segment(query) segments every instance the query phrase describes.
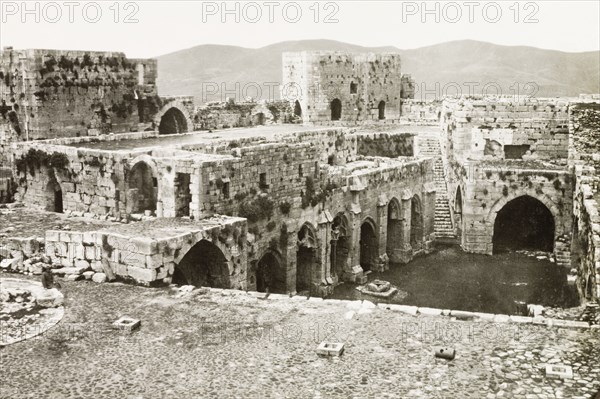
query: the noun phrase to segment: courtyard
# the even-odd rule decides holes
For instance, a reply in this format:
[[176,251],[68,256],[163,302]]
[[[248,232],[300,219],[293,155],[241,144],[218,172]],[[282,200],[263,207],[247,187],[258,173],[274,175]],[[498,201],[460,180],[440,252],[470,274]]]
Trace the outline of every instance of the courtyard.
[[[208,398],[317,398],[340,397],[373,398],[591,398],[600,387],[600,337],[597,330],[474,321],[460,321],[447,317],[413,316],[378,307],[369,302],[323,300],[319,298],[273,296],[266,299],[264,294],[202,288],[186,293],[175,288],[151,289],[127,285],[61,281],[65,298],[65,315],[59,325],[39,336],[0,349],[1,379],[0,396],[4,398]],[[315,353],[316,346],[323,340],[346,343],[342,357],[320,358]],[[130,334],[113,330],[110,325],[124,314],[141,320],[141,328]],[[573,366],[573,379],[552,379],[545,376],[545,364],[560,364]],[[456,358],[452,361],[434,358],[433,351],[439,345],[456,348]]]

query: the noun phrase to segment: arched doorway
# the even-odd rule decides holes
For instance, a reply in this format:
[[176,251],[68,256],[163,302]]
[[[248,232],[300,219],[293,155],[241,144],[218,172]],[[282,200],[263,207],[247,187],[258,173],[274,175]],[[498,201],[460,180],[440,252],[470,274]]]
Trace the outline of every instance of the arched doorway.
[[410,240],[411,246],[414,252],[421,250],[422,246],[423,236],[423,218],[420,199],[416,194],[411,200],[411,235]]
[[164,113],[164,114],[161,118],[159,126],[159,134],[174,134],[187,132],[188,128],[186,119],[182,111],[175,107],[172,107]]
[[388,205],[387,230],[387,240],[386,251],[389,257],[393,262],[396,257],[393,251],[401,249],[403,241],[402,221],[400,204],[396,199],[392,199]]
[[350,251],[350,231],[348,227],[348,223],[346,218],[342,213],[334,218],[332,225],[331,256],[331,275],[334,276],[341,277],[346,269],[348,258]]
[[50,212],[63,213],[63,195],[62,190],[60,185],[54,176],[52,176],[46,187],[45,194],[46,202],[45,206],[45,210]]
[[216,245],[206,240],[201,240],[190,249],[175,268],[172,281],[174,284],[185,285],[192,285],[197,287],[230,288],[229,268],[228,263],[224,255]]
[[331,120],[334,121],[338,121],[341,119],[342,111],[342,104],[340,100],[336,98],[332,101],[330,105],[331,111]]
[[302,117],[302,109],[300,104],[298,100],[296,100],[294,106],[294,115],[299,116],[297,117]]
[[156,207],[158,190],[158,182],[151,168],[147,163],[141,161],[136,163],[129,173],[129,179],[128,202],[130,202],[130,213],[142,213],[148,210],[154,212],[156,211]]
[[496,253],[511,250],[524,249],[546,251],[552,252],[554,246],[555,224],[553,216],[549,209],[540,201],[532,197],[525,195],[516,198],[510,201],[497,213],[494,225],[493,244],[493,252]]
[[385,119],[385,108],[386,106],[385,101],[380,101],[378,107],[378,119],[381,120]]
[[315,232],[313,228],[307,224],[304,224],[298,233],[298,243],[296,265],[296,292],[310,292],[314,276],[314,271],[317,261],[317,244]]
[[256,287],[258,292],[266,292],[268,290],[273,293],[285,293],[286,286],[285,281],[285,276],[282,272],[282,263],[278,254],[272,251],[267,251],[260,259],[257,264],[256,271]]
[[459,185],[457,189],[456,194],[454,208],[454,218],[458,237],[462,236],[462,212],[463,206],[462,191]]
[[372,270],[377,261],[378,255],[378,241],[375,226],[371,221],[367,220],[361,226],[360,249],[360,264],[364,271]]

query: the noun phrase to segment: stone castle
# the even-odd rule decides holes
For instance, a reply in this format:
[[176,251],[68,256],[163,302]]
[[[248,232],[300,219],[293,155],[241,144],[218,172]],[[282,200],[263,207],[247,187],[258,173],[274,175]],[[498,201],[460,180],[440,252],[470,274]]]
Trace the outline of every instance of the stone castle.
[[4,49],[0,57],[2,115],[0,126],[0,199],[77,218],[92,218],[107,223],[107,228],[62,230],[48,229],[43,237],[10,237],[0,251],[4,266],[16,271],[34,272],[33,258],[41,255],[51,262],[57,273],[78,275],[86,271],[149,285],[173,283],[287,293],[329,294],[340,281],[365,282],[370,271],[381,271],[431,251],[437,242],[456,242],[467,252],[491,254],[500,249],[523,246],[553,253],[557,264],[570,270],[583,301],[597,301],[600,290],[600,238],[598,210],[598,102],[572,99],[483,98],[469,97],[414,101],[414,81],[401,71],[398,54],[348,54],[329,52],[283,53],[282,101],[274,103],[224,104],[196,108],[191,97],[160,97],[155,89],[156,63],[152,60],[128,60],[123,54],[61,51]]

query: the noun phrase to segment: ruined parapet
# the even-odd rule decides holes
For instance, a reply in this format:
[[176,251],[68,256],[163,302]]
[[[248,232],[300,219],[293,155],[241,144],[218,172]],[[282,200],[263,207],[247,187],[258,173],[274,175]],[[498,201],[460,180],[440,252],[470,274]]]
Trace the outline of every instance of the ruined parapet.
[[391,53],[351,53],[316,51],[306,52],[283,53],[283,65],[282,98],[289,101],[296,115],[300,116],[305,123],[328,124],[332,122],[343,125],[358,124],[367,121],[396,121],[401,115],[401,98],[403,87],[407,90],[406,96],[409,96],[409,78],[401,74],[401,63],[399,54]]
[[156,97],[156,61],[151,59],[128,59],[123,53],[111,52],[93,52],[33,49],[19,50],[8,48],[0,52],[0,92],[1,134],[5,140],[18,141],[50,138],[95,135],[104,133],[138,131],[152,121],[149,115],[154,112],[148,99]]

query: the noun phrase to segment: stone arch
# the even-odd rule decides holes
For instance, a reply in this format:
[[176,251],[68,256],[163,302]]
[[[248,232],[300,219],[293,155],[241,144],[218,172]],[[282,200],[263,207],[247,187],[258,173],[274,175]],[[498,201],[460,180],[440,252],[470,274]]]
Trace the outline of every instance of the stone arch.
[[316,230],[310,223],[306,222],[302,226],[298,232],[297,250],[296,259],[296,292],[311,292],[316,269],[318,249],[318,244]]
[[422,208],[421,201],[419,196],[415,194],[411,200],[411,218],[410,239],[410,243],[414,253],[422,249],[423,237],[424,232],[423,225],[424,225]]
[[380,120],[384,120],[385,118],[385,114],[386,104],[383,100],[379,102],[378,107],[378,119]]
[[377,263],[379,254],[378,253],[378,244],[377,227],[374,221],[370,218],[366,218],[361,225],[360,238],[360,264],[364,271],[368,271],[373,269]]
[[331,228],[332,229],[331,252],[331,275],[334,276],[341,277],[348,268],[348,262],[351,251],[352,234],[347,217],[343,213],[339,213],[333,220]]
[[492,242],[494,252],[500,252],[504,250],[517,249],[525,249],[549,251],[553,251],[554,247],[555,233],[555,226],[556,224],[554,216],[548,207],[541,201],[533,197],[526,195],[521,195],[509,201],[498,211],[494,220],[494,230]]
[[193,124],[186,108],[180,101],[171,101],[162,108],[154,118],[154,123],[158,128],[159,134],[173,134],[189,132],[193,126]]
[[127,201],[129,213],[142,213],[148,210],[154,212],[156,211],[158,199],[158,178],[156,165],[151,161],[146,158],[137,157],[128,174],[128,182]]
[[229,263],[221,249],[213,243],[204,239],[198,242],[189,249],[181,258],[178,262],[174,270],[172,282],[181,285],[192,285],[198,287],[230,288],[230,270]]
[[[544,194],[537,194],[535,190],[521,189],[511,191],[508,196],[503,196],[493,204],[485,220],[487,225],[493,227],[498,213],[506,204],[516,198],[523,196],[529,196],[539,201],[546,206],[551,213],[555,221],[559,220],[562,213],[554,201]],[[559,236],[565,233],[563,223],[555,223],[555,237]]]
[[396,258],[394,252],[402,248],[403,244],[403,223],[401,211],[401,205],[398,199],[392,198],[388,204],[387,221],[387,238],[386,253],[388,254],[388,258],[392,259]]
[[52,170],[49,174],[49,180],[46,186],[44,194],[45,202],[45,210],[51,212],[62,213],[64,212],[63,203],[63,192],[61,186]]
[[256,289],[260,292],[265,292],[267,291],[275,293],[286,293],[286,277],[284,263],[279,252],[273,249],[269,249],[261,256],[256,265]]
[[342,110],[342,105],[341,101],[337,98],[336,98],[331,101],[330,105],[331,113],[331,120],[333,121],[337,121],[341,120]]

